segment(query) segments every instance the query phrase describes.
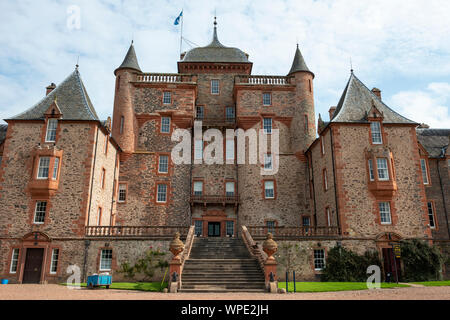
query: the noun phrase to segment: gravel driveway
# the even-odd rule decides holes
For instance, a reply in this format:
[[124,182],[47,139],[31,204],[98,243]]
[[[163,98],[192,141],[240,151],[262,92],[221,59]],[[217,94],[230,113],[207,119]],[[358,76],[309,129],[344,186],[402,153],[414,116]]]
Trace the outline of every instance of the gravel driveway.
[[188,293],[179,293],[175,294],[147,292],[126,290],[102,289],[89,290],[84,288],[77,290],[54,284],[43,285],[23,284],[21,285],[10,284],[6,285],[0,285],[0,300],[168,300],[279,300],[339,300],[343,299],[348,300],[379,300],[383,299],[390,300],[450,300],[450,287],[415,287],[372,290],[316,293],[302,293],[276,294],[262,293],[258,294],[252,293],[200,293],[196,294]]

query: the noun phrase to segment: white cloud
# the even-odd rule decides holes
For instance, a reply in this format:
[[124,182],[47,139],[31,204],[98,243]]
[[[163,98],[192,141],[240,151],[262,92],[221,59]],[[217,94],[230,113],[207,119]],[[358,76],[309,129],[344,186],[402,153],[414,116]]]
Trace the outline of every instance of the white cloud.
[[399,113],[410,119],[420,123],[425,123],[435,128],[450,128],[450,116],[449,112],[450,108],[450,83],[430,83],[426,89],[417,91],[403,91],[393,95],[390,100],[392,106],[398,106]]

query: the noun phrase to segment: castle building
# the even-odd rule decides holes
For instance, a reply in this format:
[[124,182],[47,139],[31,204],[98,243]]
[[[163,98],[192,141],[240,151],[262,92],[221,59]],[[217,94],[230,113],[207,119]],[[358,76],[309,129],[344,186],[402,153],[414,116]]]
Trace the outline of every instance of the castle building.
[[[244,226],[255,240],[262,240],[270,231],[280,243],[299,245],[292,257],[299,279],[317,279],[326,262],[326,251],[338,244],[359,252],[371,249],[379,251],[385,272],[393,272],[394,258],[391,243],[410,238],[424,239],[439,244],[444,252],[449,252],[450,232],[448,219],[450,158],[448,129],[427,129],[395,112],[382,101],[380,90],[367,88],[352,72],[337,107],[330,108],[330,120],[324,123],[320,115],[316,129],[314,105],[314,73],[309,70],[297,44],[291,67],[285,76],[253,75],[249,55],[237,48],[223,46],[218,37],[215,21],[211,44],[181,54],[177,74],[145,73],[141,69],[132,43],[122,63],[114,72],[116,79],[112,122],[99,120],[83,84],[78,67],[60,84],[47,87],[45,97],[31,108],[8,120],[0,129],[0,277],[19,283],[61,282],[67,279],[69,266],[79,266],[82,279],[91,273],[110,272],[120,280],[119,265],[137,260],[149,247],[167,251],[174,232],[180,232],[182,240],[194,232],[196,240],[214,237],[239,239]],[[175,163],[173,156],[181,140],[190,144],[181,152],[188,162]],[[279,250],[279,276],[287,267],[284,263],[290,253]]]

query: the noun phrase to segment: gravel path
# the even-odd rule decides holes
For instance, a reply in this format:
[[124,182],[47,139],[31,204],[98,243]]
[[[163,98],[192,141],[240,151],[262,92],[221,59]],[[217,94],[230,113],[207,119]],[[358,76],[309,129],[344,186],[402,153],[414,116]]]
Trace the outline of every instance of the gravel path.
[[0,300],[342,300],[340,299],[349,300],[450,300],[450,287],[415,287],[372,290],[317,293],[304,293],[274,294],[262,293],[258,294],[252,293],[179,293],[175,294],[147,292],[126,290],[102,289],[89,290],[84,288],[77,290],[54,284],[42,285],[25,284],[19,285],[10,284],[6,285],[0,285]]

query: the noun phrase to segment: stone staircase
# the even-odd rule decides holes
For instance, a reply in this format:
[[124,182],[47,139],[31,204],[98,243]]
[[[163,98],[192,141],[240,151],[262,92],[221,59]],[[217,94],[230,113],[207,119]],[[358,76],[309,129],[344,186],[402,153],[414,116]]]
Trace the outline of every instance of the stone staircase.
[[182,274],[182,286],[179,292],[265,292],[265,286],[264,275],[256,259],[253,259],[241,239],[233,238],[195,238],[191,251],[190,256],[185,262]]

